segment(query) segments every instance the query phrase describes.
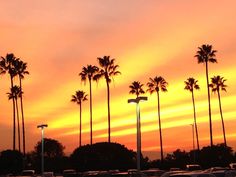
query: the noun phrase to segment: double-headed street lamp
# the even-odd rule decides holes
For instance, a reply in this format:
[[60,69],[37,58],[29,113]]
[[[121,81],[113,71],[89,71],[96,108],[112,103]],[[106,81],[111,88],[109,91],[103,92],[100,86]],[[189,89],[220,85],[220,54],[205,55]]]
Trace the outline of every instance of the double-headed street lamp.
[[136,104],[136,108],[137,122],[137,169],[139,173],[140,170],[140,165],[141,149],[141,133],[140,118],[140,111],[139,102],[143,101],[147,101],[148,98],[144,96],[139,96],[141,97],[138,97],[134,99],[128,99],[128,103],[134,103]]
[[41,139],[42,142],[41,143],[42,147],[41,152],[41,174],[43,177],[44,171],[44,128],[48,127],[48,125],[46,124],[43,124],[39,125],[36,127],[41,129],[42,141]]

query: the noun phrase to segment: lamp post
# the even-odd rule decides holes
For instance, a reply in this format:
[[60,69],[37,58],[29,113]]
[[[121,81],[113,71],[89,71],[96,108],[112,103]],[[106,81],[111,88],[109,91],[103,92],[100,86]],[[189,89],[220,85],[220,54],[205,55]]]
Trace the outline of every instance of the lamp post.
[[137,170],[139,173],[140,169],[141,149],[141,132],[140,117],[140,111],[139,102],[142,101],[147,101],[147,97],[141,96],[139,97],[138,97],[134,99],[128,99],[128,103],[134,103],[136,104],[136,108],[137,122]]
[[41,144],[42,146],[41,153],[41,174],[43,177],[44,169],[44,128],[48,127],[48,125],[46,124],[43,124],[39,125],[36,127],[41,129],[41,134],[42,139],[41,142],[42,140]]

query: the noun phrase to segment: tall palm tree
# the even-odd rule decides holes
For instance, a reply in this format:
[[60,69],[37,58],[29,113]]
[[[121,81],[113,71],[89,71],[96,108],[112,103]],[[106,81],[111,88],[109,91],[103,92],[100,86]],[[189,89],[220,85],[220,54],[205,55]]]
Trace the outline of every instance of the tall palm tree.
[[226,87],[228,86],[223,83],[227,80],[223,78],[225,77],[222,77],[218,75],[219,76],[215,76],[211,78],[211,84],[209,86],[212,90],[213,93],[216,93],[217,92],[219,102],[219,106],[221,118],[222,124],[223,134],[225,147],[226,145],[227,147],[226,136],[224,122],[222,109],[221,105],[221,101],[220,90],[222,91],[226,91]]
[[115,76],[122,73],[119,70],[118,72],[119,65],[116,65],[115,63],[115,59],[110,59],[110,56],[102,56],[104,57],[99,57],[97,58],[99,63],[100,68],[98,72],[99,73],[94,76],[94,80],[98,81],[101,77],[104,77],[106,82],[107,88],[107,95],[108,113],[108,140],[109,144],[111,142],[110,133],[111,132],[110,129],[110,90],[109,85],[111,82],[113,78],[113,76]]
[[218,51],[212,49],[212,45],[205,44],[200,47],[198,47],[198,50],[195,56],[197,59],[199,64],[200,63],[205,63],[206,69],[206,77],[207,85],[208,99],[209,117],[210,136],[210,142],[211,148],[213,145],[212,126],[211,111],[210,95],[209,86],[208,68],[208,64],[211,63],[217,63],[217,59],[215,57],[216,55],[214,54]]
[[27,70],[27,63],[24,62],[20,60],[16,60],[15,62],[15,66],[16,74],[18,75],[21,92],[22,94],[20,94],[20,104],[22,120],[22,126],[23,142],[23,154],[25,157],[25,124],[23,104],[23,96],[22,98],[23,93],[22,83],[22,79],[24,79],[24,75],[29,74],[29,72]]
[[143,87],[143,83],[142,85],[139,81],[135,81],[128,87],[130,88],[130,92],[128,93],[133,94],[135,94],[137,98],[140,94],[144,94],[145,92],[142,87]]
[[199,144],[198,131],[196,117],[195,104],[194,93],[194,89],[199,90],[200,88],[197,82],[199,81],[194,79],[194,78],[191,77],[189,78],[185,81],[184,80],[185,86],[185,88],[183,89],[188,90],[191,92],[192,97],[193,107],[194,119],[195,129],[197,144],[198,152],[200,149]]
[[90,144],[94,143],[93,142],[92,137],[92,119],[93,121],[92,116],[92,82],[91,84],[93,77],[94,79],[94,76],[98,71],[99,70],[97,66],[89,65],[86,66],[88,67],[84,67],[83,66],[81,74],[80,72],[79,75],[80,76],[82,81],[86,83],[86,82],[88,78],[89,83],[90,97]]
[[79,125],[80,123],[79,128],[79,146],[81,146],[81,141],[82,137],[81,134],[82,130],[81,132],[82,126],[82,102],[87,100],[87,95],[84,91],[80,90],[76,91],[75,95],[72,95],[71,103],[72,102],[73,102],[79,105],[80,111],[80,119],[79,123],[80,121]]
[[168,84],[164,78],[160,76],[158,78],[157,76],[153,78],[149,78],[149,82],[147,84],[148,88],[147,91],[151,94],[155,92],[157,93],[158,109],[158,116],[159,128],[160,140],[161,156],[161,161],[163,162],[164,157],[163,153],[163,149],[162,134],[161,124],[160,107],[160,94],[159,92],[161,91],[166,92],[167,90],[167,88],[166,88]]
[[[1,57],[0,66],[1,64],[1,70],[2,68],[1,74],[3,74],[8,73],[10,76],[11,85],[10,88],[13,88],[13,79],[15,76],[16,75],[14,63],[17,59],[18,60],[14,55],[13,53],[9,53],[11,54],[6,54],[6,57]],[[13,96],[12,100],[13,110],[13,150],[17,149],[16,148],[15,143],[15,139],[16,131],[15,133],[16,128],[15,121],[15,99]]]
[[21,145],[20,130],[20,123],[19,114],[18,103],[18,99],[22,93],[21,89],[20,88],[20,87],[15,85],[15,87],[14,85],[11,89],[11,92],[6,94],[8,94],[9,101],[10,99],[14,99],[14,102],[16,110],[17,121],[18,135],[18,145],[20,153],[21,151]]

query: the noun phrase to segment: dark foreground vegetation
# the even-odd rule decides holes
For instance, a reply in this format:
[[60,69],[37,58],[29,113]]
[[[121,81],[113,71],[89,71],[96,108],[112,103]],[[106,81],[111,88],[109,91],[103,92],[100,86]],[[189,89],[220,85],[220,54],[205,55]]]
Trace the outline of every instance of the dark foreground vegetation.
[[[103,170],[111,170],[118,169],[121,171],[125,171],[129,169],[136,168],[136,152],[128,149],[123,145],[116,143],[110,143],[104,142],[91,145],[86,145],[76,148],[70,156],[65,156],[64,151],[64,146],[56,140],[45,138],[45,151],[44,155],[45,163],[45,171],[52,171],[55,173],[62,173],[63,170],[68,169],[75,169],[76,171]],[[184,169],[186,165],[195,163],[200,164],[203,168],[207,168],[215,166],[228,166],[232,162],[236,162],[236,154],[231,147],[226,146],[223,144],[216,145],[205,147],[199,150],[187,152],[179,149],[170,154],[167,154],[163,162],[159,159],[151,161],[147,158],[141,158],[141,169],[155,168],[154,167],[167,170],[173,167],[176,167]],[[38,142],[33,152],[27,153],[25,157],[19,151],[9,150],[2,151],[0,157],[0,174],[20,174],[23,169],[32,169],[39,173],[41,168],[41,142]]]

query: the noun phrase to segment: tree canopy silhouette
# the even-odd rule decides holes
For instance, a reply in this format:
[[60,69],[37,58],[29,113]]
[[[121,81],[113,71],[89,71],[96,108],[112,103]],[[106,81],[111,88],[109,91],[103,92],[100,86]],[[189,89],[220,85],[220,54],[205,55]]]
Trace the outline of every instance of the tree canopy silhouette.
[[115,169],[126,170],[131,168],[135,168],[136,164],[136,153],[131,150],[129,150],[123,145],[116,143],[100,142],[102,143],[97,143],[92,145],[88,145],[82,146],[74,150],[70,157],[75,169],[79,171],[96,170],[108,170]]

